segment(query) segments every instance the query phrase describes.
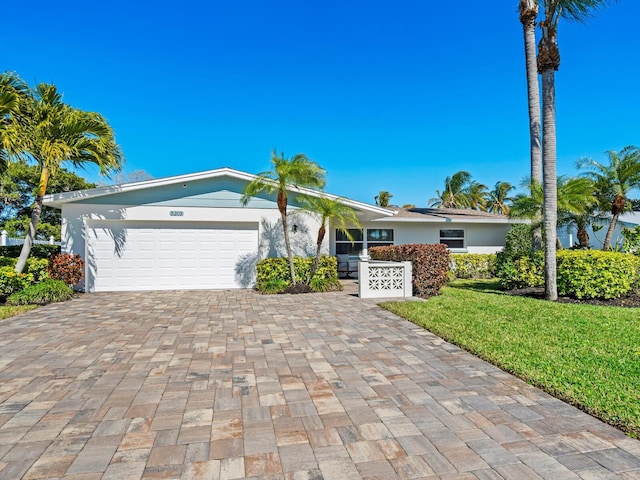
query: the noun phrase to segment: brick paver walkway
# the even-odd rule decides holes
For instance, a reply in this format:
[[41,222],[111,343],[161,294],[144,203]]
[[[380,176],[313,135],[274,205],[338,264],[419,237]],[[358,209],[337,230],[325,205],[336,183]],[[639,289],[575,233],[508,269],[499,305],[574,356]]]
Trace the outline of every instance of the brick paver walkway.
[[88,294],[67,303],[51,305],[0,323],[0,479],[109,479],[172,478],[195,479],[271,478],[300,479],[538,479],[640,479],[640,442],[555,399],[368,302],[343,293],[263,296],[250,291]]

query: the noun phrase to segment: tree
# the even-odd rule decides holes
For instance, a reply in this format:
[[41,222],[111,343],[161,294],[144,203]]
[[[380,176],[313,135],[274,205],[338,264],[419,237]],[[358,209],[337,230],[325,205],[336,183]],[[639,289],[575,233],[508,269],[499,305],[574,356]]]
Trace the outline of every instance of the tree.
[[525,52],[525,57],[527,84],[528,106],[530,137],[530,165],[531,171],[530,178],[542,184],[542,162],[541,139],[540,110],[540,96],[536,60],[536,40],[535,31],[536,21],[538,14],[538,0],[519,0],[519,18],[523,28]]
[[283,152],[278,156],[274,150],[271,156],[272,170],[259,173],[256,178],[246,185],[242,193],[241,203],[246,206],[252,197],[263,192],[272,195],[277,194],[277,204],[281,218],[286,249],[289,261],[290,273],[292,280],[292,285],[297,285],[293,256],[289,235],[287,219],[287,212],[288,200],[287,189],[303,187],[322,189],[325,184],[325,171],[317,164],[301,153],[295,155],[290,159],[285,158]]
[[473,180],[471,174],[466,171],[459,171],[450,177],[446,177],[445,182],[445,187],[443,191],[436,190],[436,197],[429,200],[431,207],[444,208],[456,208],[463,209],[467,208],[484,210],[486,201],[486,186],[478,182]]
[[380,191],[378,195],[375,196],[375,201],[376,205],[383,207],[387,207],[389,206],[389,202],[393,195],[387,191]]
[[579,21],[584,21],[591,11],[607,4],[608,0],[542,0],[543,10],[543,18],[540,24],[542,35],[539,43],[537,60],[538,70],[542,77],[542,139],[544,208],[545,250],[545,297],[549,300],[557,300],[556,234],[558,201],[556,177],[556,132],[555,109],[555,73],[558,69],[560,64],[560,57],[557,39],[558,22],[561,17]]
[[6,71],[5,73],[0,74],[0,175],[6,171],[8,164],[8,154],[5,147],[5,142],[6,128],[10,123],[14,114],[18,112],[21,103],[28,94],[28,87],[18,75]]
[[[588,178],[580,177],[573,177],[569,178],[561,176],[556,178],[557,202],[558,226],[566,226],[578,216],[586,214],[593,210],[597,203],[592,182]],[[509,211],[509,216],[513,218],[525,218],[532,221],[532,228],[538,228],[541,220],[545,202],[543,184],[526,178],[522,185],[530,189],[529,193],[517,194]],[[545,229],[544,234],[545,238],[552,237],[557,243],[557,235],[549,235]],[[558,247],[556,242],[553,247]]]
[[50,178],[58,175],[62,162],[69,162],[76,167],[83,167],[90,163],[98,166],[101,173],[106,175],[121,168],[124,159],[120,147],[116,142],[114,132],[102,115],[73,108],[62,101],[62,97],[55,86],[43,83],[36,86],[21,104],[18,113],[14,114],[4,133],[5,147],[11,158],[33,162],[39,167],[40,177],[29,225],[21,253],[15,268],[16,272],[21,273],[29,255],[43,208],[43,198],[46,193]]
[[488,193],[487,203],[486,205],[489,212],[496,214],[507,215],[509,211],[509,204],[513,199],[508,195],[515,187],[508,182],[497,181],[493,190]]
[[[9,163],[6,173],[0,177],[0,223],[4,222],[2,229],[7,230],[11,236],[25,236],[30,222],[31,208],[36,197],[40,178],[40,173],[38,165],[31,165],[22,160]],[[88,182],[83,178],[64,168],[60,168],[57,174],[48,181],[48,193],[59,193],[94,188],[95,184]],[[43,206],[41,216],[36,233],[36,239],[47,239],[53,234],[56,239],[60,240],[61,213],[59,209]]]
[[620,214],[626,211],[631,211],[632,205],[628,197],[631,190],[640,187],[640,148],[633,146],[627,146],[619,152],[611,151],[606,152],[609,158],[609,165],[604,165],[592,159],[580,159],[577,163],[578,168],[590,170],[583,175],[593,181],[602,207],[610,210],[612,217],[603,244],[603,250],[609,250],[614,230]]
[[309,212],[320,216],[320,225],[317,236],[315,261],[305,283],[308,285],[318,269],[321,253],[321,249],[326,233],[327,227],[336,228],[344,233],[349,240],[354,241],[348,228],[360,228],[360,222],[354,209],[344,204],[342,199],[332,199],[326,196],[322,196],[318,198],[306,196],[300,199],[305,210]]

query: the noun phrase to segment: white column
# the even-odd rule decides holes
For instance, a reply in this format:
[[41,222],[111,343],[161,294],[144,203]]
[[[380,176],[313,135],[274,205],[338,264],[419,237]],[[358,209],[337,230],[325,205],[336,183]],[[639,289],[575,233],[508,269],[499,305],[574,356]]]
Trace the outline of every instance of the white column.
[[6,230],[2,230],[2,231],[0,234],[0,246],[7,246],[7,243],[8,233]]

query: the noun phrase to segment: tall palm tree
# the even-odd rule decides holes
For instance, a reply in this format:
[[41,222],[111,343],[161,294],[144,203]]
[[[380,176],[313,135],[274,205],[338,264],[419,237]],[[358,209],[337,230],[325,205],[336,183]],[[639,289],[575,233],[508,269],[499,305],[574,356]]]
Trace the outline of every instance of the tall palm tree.
[[389,202],[393,195],[387,191],[380,191],[378,195],[375,196],[375,201],[376,205],[383,207],[387,207],[389,206]]
[[345,204],[339,199],[331,199],[326,196],[322,196],[318,198],[305,196],[300,199],[304,209],[309,212],[320,216],[320,225],[317,236],[315,261],[306,281],[308,285],[318,269],[322,244],[326,235],[327,227],[336,228],[344,233],[349,240],[354,241],[348,228],[360,228],[360,222],[354,209]]
[[[565,226],[577,216],[588,214],[597,204],[597,199],[594,194],[593,182],[585,177],[573,177],[569,178],[561,176],[556,178],[556,189],[558,193],[558,206],[557,210],[559,219],[558,226]],[[526,178],[522,185],[530,189],[529,193],[517,194],[509,211],[509,216],[513,218],[525,218],[531,220],[534,228],[538,226],[542,218],[542,212],[544,208],[544,189],[541,183]],[[557,249],[557,235],[552,235]],[[547,231],[545,230],[544,234],[547,239]]]
[[542,77],[542,139],[543,173],[545,248],[545,297],[549,300],[557,300],[557,282],[556,237],[558,200],[556,178],[556,132],[555,109],[555,73],[558,69],[560,64],[560,55],[557,40],[558,21],[562,17],[578,21],[584,21],[591,12],[609,3],[608,0],[542,0],[543,12],[543,19],[540,24],[542,34],[538,47],[538,54],[537,58],[538,70]]
[[515,187],[508,182],[498,181],[495,185],[493,190],[488,193],[487,204],[487,209],[488,211],[496,214],[507,215],[509,211],[509,204],[513,199],[508,195]]
[[274,149],[271,156],[272,170],[257,174],[257,178],[248,183],[245,187],[242,194],[241,203],[246,206],[252,197],[260,193],[277,194],[277,205],[280,212],[286,249],[289,261],[290,272],[293,286],[297,284],[292,250],[289,235],[287,217],[288,197],[286,189],[302,187],[321,189],[325,186],[325,171],[317,164],[301,153],[295,155],[290,159],[285,158],[282,152],[279,156]]
[[445,187],[443,191],[436,190],[436,197],[429,200],[431,207],[442,208],[465,208],[468,204],[468,200],[465,193],[465,188],[472,178],[470,173],[466,171],[460,171],[445,179]]
[[6,171],[8,163],[8,153],[4,146],[6,142],[5,137],[7,131],[6,127],[11,123],[13,114],[18,113],[21,103],[28,95],[28,87],[20,77],[13,73],[9,72],[0,74],[0,175]]
[[488,194],[487,190],[487,186],[474,180],[469,182],[465,188],[464,192],[466,199],[466,208],[478,210],[486,211],[487,207],[486,206]]
[[590,170],[584,174],[593,181],[602,206],[610,209],[612,217],[603,244],[603,250],[609,250],[614,230],[620,214],[631,209],[632,205],[628,197],[630,191],[640,186],[640,148],[633,146],[627,146],[619,152],[611,151],[606,152],[609,158],[609,165],[604,165],[590,158],[580,159],[577,163],[578,168]]
[[57,174],[63,162],[70,162],[76,167],[84,167],[90,163],[98,166],[101,174],[107,175],[120,169],[124,159],[120,147],[116,142],[114,132],[105,119],[98,113],[82,111],[71,107],[62,101],[62,97],[55,86],[43,83],[36,86],[13,119],[6,128],[4,139],[8,153],[14,158],[22,158],[36,163],[40,170],[40,179],[28,229],[20,256],[15,267],[16,272],[21,273],[28,258],[42,211],[43,197],[46,193],[49,178]]
[[542,183],[542,162],[541,139],[540,110],[540,96],[536,60],[536,44],[535,27],[538,14],[538,0],[519,0],[519,18],[523,28],[525,52],[527,84],[529,122],[530,132],[530,165],[531,171],[530,178],[538,182]]

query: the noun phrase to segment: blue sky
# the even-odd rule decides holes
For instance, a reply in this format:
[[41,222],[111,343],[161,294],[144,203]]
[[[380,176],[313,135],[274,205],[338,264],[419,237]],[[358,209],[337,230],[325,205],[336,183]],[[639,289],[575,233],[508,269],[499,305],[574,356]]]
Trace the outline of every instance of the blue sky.
[[[392,203],[424,206],[443,185],[445,176],[467,169],[475,179],[490,186],[500,179],[516,184],[529,173],[528,128],[522,28],[517,15],[517,1],[479,2],[444,2],[367,0],[308,2],[277,0],[151,2],[112,1],[108,2],[36,1],[3,4],[3,27],[2,70],[14,70],[30,83],[54,82],[73,106],[102,113],[114,128],[127,159],[125,171],[144,169],[156,178],[227,166],[253,173],[269,169],[270,152],[275,148],[289,156],[302,151],[327,170],[327,191],[370,203],[381,189],[393,193]],[[618,150],[629,144],[640,146],[640,61],[640,38],[637,34],[640,1],[623,0],[599,12],[584,25],[565,21],[558,28],[562,62],[557,76],[558,174],[575,174],[574,162],[585,155],[606,162],[605,150]],[[89,170],[85,176],[97,180],[96,172]]]

